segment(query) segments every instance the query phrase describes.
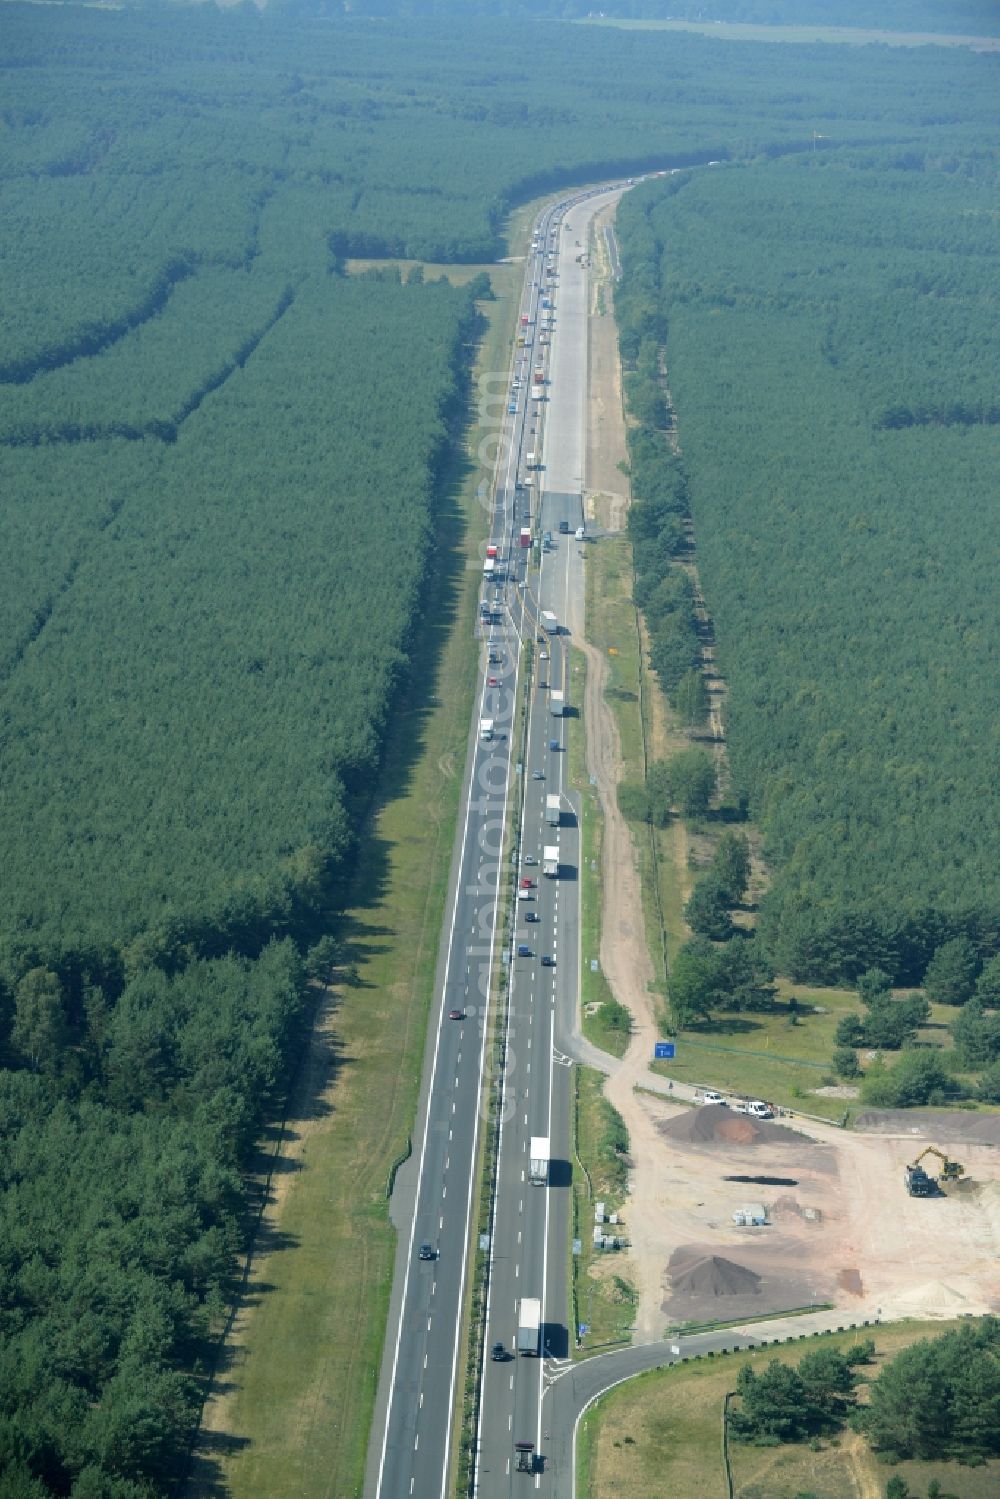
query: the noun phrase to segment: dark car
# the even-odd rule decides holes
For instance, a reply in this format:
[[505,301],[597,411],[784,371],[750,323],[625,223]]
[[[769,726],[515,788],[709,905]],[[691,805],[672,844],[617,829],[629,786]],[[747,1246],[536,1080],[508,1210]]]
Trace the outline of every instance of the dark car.
[[540,918],[537,912],[533,911],[529,911],[525,913],[525,918],[526,922],[533,923],[538,922]]
[[549,742],[550,751],[558,751],[560,748],[560,742],[556,739],[551,739]]
[[464,1020],[465,1016],[464,1010],[456,1008],[449,1011],[449,1019],[454,1020]]
[[418,1254],[419,1259],[423,1261],[433,1261],[436,1257],[436,1252],[434,1248],[430,1243],[425,1242],[420,1244]]
[[507,1351],[504,1343],[499,1341],[493,1344],[491,1350],[491,1360],[500,1362],[505,1361],[507,1357]]
[[542,966],[550,967],[555,966],[555,960],[554,956],[548,955],[543,955],[541,959]]
[[499,653],[495,651],[490,651],[489,656],[489,662],[491,665],[496,664],[500,664],[502,659]]
[[532,949],[526,944],[522,943],[518,945],[518,956],[524,957],[528,957],[532,956]]

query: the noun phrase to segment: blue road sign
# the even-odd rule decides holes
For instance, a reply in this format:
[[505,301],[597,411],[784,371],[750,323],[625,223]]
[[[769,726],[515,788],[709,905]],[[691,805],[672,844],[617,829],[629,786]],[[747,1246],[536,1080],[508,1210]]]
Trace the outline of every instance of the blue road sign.
[[670,1060],[675,1058],[675,1042],[657,1041],[654,1045],[654,1059]]

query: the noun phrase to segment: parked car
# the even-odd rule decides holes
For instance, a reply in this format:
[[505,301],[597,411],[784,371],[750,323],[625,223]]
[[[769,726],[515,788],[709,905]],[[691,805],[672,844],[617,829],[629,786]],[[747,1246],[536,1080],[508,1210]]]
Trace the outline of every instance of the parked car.
[[714,1090],[707,1090],[703,1095],[701,1101],[702,1105],[714,1105],[729,1106],[726,1098],[720,1093]]
[[767,1103],[760,1100],[753,1100],[748,1103],[747,1108],[747,1112],[755,1118],[766,1119],[774,1118],[774,1109]]

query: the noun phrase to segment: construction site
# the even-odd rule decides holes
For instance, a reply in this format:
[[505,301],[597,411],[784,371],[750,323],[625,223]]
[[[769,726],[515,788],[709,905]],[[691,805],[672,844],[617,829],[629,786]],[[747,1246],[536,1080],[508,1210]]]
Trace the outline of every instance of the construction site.
[[[791,1125],[739,1116],[724,1106],[681,1107],[646,1095],[637,1101],[656,1128],[659,1190],[652,1208],[659,1230],[660,1313],[664,1331],[706,1322],[761,1318],[807,1307],[833,1305],[855,1318],[944,1317],[997,1310],[1000,1294],[1000,1118],[986,1115],[944,1116],[948,1123],[930,1139],[924,1132],[938,1125],[935,1116],[863,1116],[853,1133],[798,1118]],[[928,1183],[911,1192],[914,1168]],[[944,1149],[935,1143],[949,1134],[961,1136]]]

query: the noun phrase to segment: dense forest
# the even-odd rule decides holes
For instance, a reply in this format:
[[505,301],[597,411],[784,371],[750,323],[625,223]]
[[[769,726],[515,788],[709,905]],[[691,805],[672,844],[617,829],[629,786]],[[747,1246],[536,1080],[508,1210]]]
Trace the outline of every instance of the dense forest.
[[[434,549],[457,541],[442,530],[442,474],[460,428],[483,279],[460,291],[429,275],[348,275],[351,255],[476,262],[501,255],[507,209],[542,189],[641,167],[745,162],[780,187],[819,179],[814,131],[838,142],[817,156],[833,182],[845,141],[910,182],[906,158],[957,106],[988,143],[989,60],[962,53],[733,46],[690,35],[644,36],[565,25],[425,17],[378,23],[246,8],[123,9],[4,6],[0,162],[5,208],[0,235],[0,492],[6,544],[0,558],[0,1363],[0,1466],[8,1494],[138,1499],[176,1486],[246,1225],[248,1159],[262,1123],[283,1097],[309,1016],[311,976],[329,977],[336,921],[422,611],[441,607],[428,582]],[[987,241],[969,206],[993,179],[988,144],[976,155],[963,137],[939,199],[927,188],[925,228],[954,242],[957,282],[914,261],[897,294],[961,307],[976,359],[945,394],[934,377],[866,384],[866,431],[875,445],[951,443],[971,476],[994,394],[974,378],[989,341],[970,297],[989,298]],[[650,489],[642,583],[680,693],[692,660],[690,599],[676,577],[659,576],[678,551],[685,514],[706,515],[698,462],[660,474],[655,398],[642,431]],[[829,371],[872,361],[845,307],[841,323],[826,314],[816,338]],[[674,328],[655,255],[634,314],[654,308],[662,338]],[[662,241],[661,204],[650,192],[637,218],[652,245]],[[656,362],[646,335],[635,361],[637,400]],[[925,578],[930,602],[947,594],[945,568],[932,557]],[[704,190],[679,177],[678,205]],[[764,966],[731,982],[767,986]],[[949,629],[985,629],[984,614]]]
[[270,0],[294,12],[339,14],[348,9],[352,15],[374,17],[399,16],[412,17],[477,16],[506,18],[515,21],[541,17],[575,20],[597,17],[623,21],[687,19],[698,22],[750,23],[759,25],[855,27],[886,30],[996,36],[1000,30],[1000,21],[990,0],[950,0],[946,8],[934,0],[710,0],[603,0],[596,6],[589,0]]
[[[993,293],[997,267],[992,204],[1000,171],[995,129],[969,99],[964,125],[936,128],[933,149],[820,151],[755,172],[730,167],[644,187],[624,201],[619,218],[626,266],[623,347],[641,375],[634,328],[663,344],[683,448],[683,495],[695,521],[701,577],[717,627],[720,660],[727,678],[730,752],[736,779],[765,830],[776,877],[761,916],[761,933],[777,966],[801,980],[852,979],[876,964],[898,982],[919,983],[935,948],[963,932],[985,957],[1000,947],[1000,821],[995,650],[998,628],[995,481],[1000,362]],[[660,465],[677,468],[660,433]]]

